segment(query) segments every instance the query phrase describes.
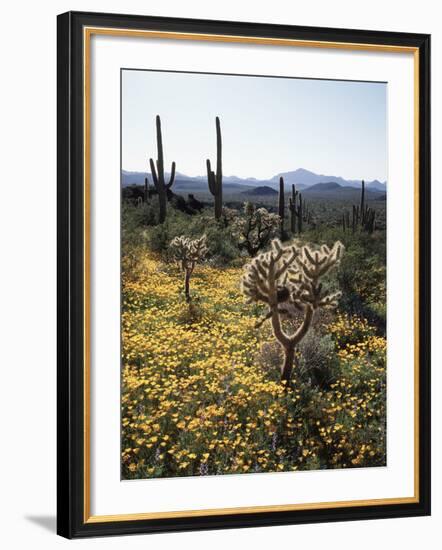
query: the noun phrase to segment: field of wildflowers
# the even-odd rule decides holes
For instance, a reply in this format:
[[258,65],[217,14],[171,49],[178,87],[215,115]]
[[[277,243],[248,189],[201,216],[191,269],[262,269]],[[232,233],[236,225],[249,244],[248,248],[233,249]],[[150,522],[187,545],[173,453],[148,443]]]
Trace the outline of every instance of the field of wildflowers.
[[364,316],[344,310],[316,316],[313,327],[314,345],[300,347],[290,388],[281,383],[279,369],[281,351],[267,323],[256,329],[263,307],[246,303],[240,289],[242,261],[221,266],[206,261],[197,266],[192,277],[192,299],[190,303],[183,299],[183,275],[176,263],[169,262],[145,245],[128,247],[123,262],[130,264],[130,269],[123,270],[122,291],[122,434],[121,451],[123,479],[246,473],[380,466],[386,465],[386,339]]

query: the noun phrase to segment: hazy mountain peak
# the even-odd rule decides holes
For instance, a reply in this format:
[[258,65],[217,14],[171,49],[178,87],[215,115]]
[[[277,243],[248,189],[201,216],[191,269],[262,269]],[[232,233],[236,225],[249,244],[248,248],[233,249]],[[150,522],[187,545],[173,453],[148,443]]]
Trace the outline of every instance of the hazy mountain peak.
[[324,182],[316,184],[315,184],[309,187],[309,191],[317,191],[334,190],[338,189],[342,187],[339,183],[335,182]]
[[263,185],[265,186],[260,186],[252,188],[242,192],[242,194],[258,196],[271,195],[278,195],[278,191],[277,191],[273,188],[269,186]]

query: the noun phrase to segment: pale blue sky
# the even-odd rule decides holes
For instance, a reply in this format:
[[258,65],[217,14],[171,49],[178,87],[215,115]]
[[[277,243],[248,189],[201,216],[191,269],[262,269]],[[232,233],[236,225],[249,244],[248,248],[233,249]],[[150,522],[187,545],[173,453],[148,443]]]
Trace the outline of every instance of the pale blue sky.
[[386,105],[387,85],[378,83],[218,75],[122,70],[122,166],[125,170],[148,171],[148,157],[156,158],[155,125],[155,114],[161,115],[166,170],[170,169],[171,160],[176,160],[177,171],[190,176],[204,175],[206,158],[215,159],[215,117],[220,116],[223,140],[223,174],[267,179],[278,173],[303,168],[322,174],[340,176],[349,179],[386,180],[387,164]]

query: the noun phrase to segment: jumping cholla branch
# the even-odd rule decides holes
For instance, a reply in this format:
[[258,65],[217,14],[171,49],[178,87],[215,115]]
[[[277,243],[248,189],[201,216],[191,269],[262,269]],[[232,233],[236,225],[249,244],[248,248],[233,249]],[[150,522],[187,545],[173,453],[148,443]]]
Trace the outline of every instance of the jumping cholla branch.
[[[264,302],[268,307],[268,312],[257,325],[261,325],[270,318],[274,335],[284,351],[284,362],[281,368],[281,380],[289,385],[291,378],[296,347],[309,330],[315,310],[322,307],[327,308],[336,308],[341,292],[331,293],[325,290],[320,280],[334,267],[338,265],[344,250],[343,244],[337,240],[331,249],[325,244],[316,251],[306,245],[299,247],[295,244],[284,247],[278,239],[273,239],[271,251],[259,255],[246,265],[242,281],[242,290],[249,302]],[[302,322],[292,334],[287,334],[282,325],[282,317],[294,318],[295,310],[300,312],[303,316]]]
[[180,267],[184,274],[184,286],[186,301],[190,301],[190,279],[195,267],[196,263],[200,262],[205,256],[208,250],[206,244],[206,235],[193,240],[183,235],[174,238],[170,244],[170,251],[174,259],[180,263]]

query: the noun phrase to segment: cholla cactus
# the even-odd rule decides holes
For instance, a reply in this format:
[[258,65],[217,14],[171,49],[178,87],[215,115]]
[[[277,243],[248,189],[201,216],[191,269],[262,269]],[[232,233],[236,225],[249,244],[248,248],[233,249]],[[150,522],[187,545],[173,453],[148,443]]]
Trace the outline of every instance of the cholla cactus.
[[238,240],[238,246],[240,250],[246,250],[251,257],[255,256],[259,251],[267,245],[272,237],[274,237],[280,226],[281,221],[279,216],[269,212],[264,208],[259,208],[247,201],[244,205],[244,216],[239,216],[233,221],[232,228],[233,234]]
[[[288,384],[290,383],[296,347],[309,330],[315,310],[322,307],[336,307],[341,292],[330,293],[323,289],[320,279],[339,263],[344,247],[338,240],[331,249],[323,244],[318,251],[306,245],[299,247],[295,244],[283,247],[280,241],[275,239],[269,252],[261,254],[245,266],[245,273],[242,279],[242,289],[249,302],[264,302],[268,307],[268,311],[258,324],[258,327],[270,318],[274,335],[284,351],[284,362],[281,368],[281,380]],[[302,314],[302,321],[293,333],[289,334],[283,329],[282,322],[283,317],[294,319],[296,311]]]
[[207,252],[206,239],[206,235],[204,235],[198,239],[191,239],[183,235],[174,238],[170,244],[170,250],[174,259],[178,261],[184,274],[184,286],[186,301],[190,301],[190,279],[195,267],[196,263],[200,262],[205,256]]
[[222,211],[221,219],[224,227],[227,227],[238,218],[238,211],[235,209],[230,208],[223,206]]

